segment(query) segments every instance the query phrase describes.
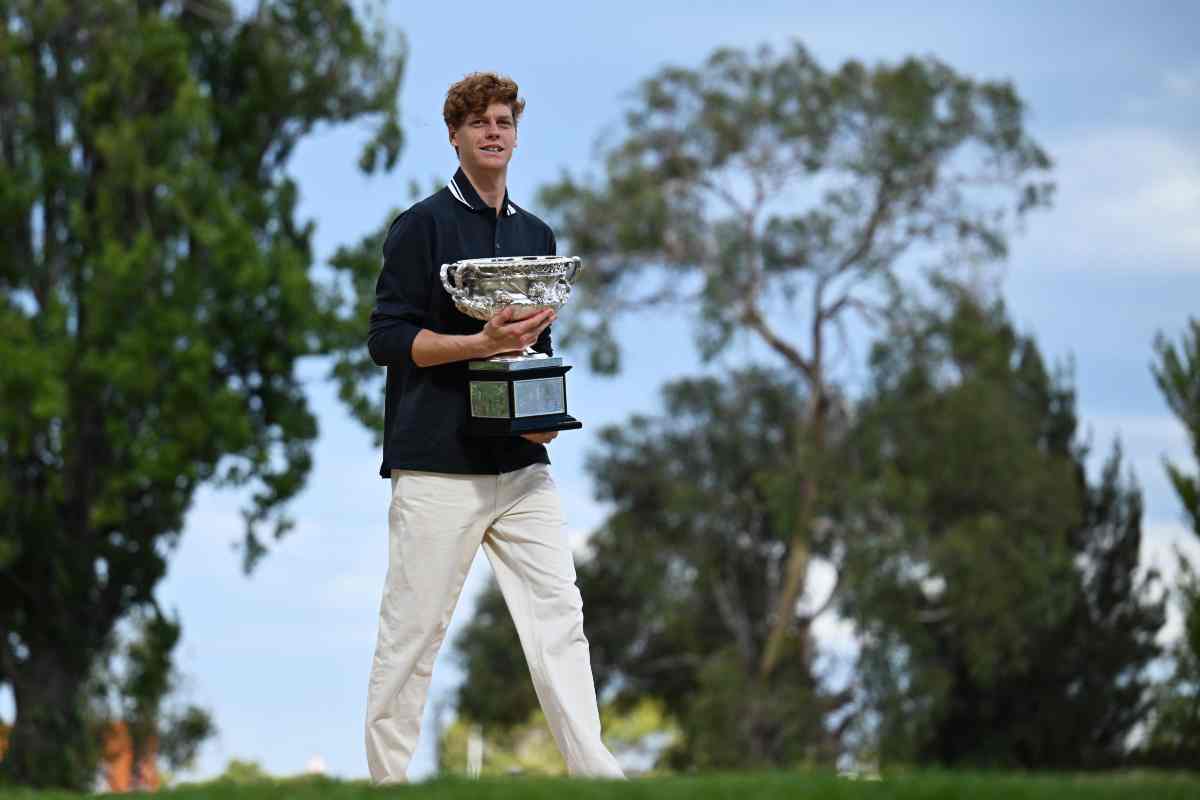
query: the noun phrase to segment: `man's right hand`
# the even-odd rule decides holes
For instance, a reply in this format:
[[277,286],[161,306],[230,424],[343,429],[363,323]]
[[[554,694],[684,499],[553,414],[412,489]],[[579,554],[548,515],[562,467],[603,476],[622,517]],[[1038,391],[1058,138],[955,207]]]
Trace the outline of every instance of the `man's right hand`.
[[536,342],[543,330],[555,320],[556,316],[552,309],[545,309],[520,320],[513,321],[514,310],[512,306],[505,306],[486,323],[480,335],[485,352],[483,357],[489,357],[501,353],[514,351],[519,352]]

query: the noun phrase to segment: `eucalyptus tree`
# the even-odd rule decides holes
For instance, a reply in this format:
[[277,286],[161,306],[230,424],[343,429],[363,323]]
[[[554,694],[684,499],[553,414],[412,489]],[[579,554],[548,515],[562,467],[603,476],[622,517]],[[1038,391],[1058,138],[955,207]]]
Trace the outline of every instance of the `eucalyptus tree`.
[[769,603],[770,631],[754,670],[765,680],[778,666],[789,636],[804,634],[797,603],[807,585],[812,555],[832,547],[821,513],[822,494],[831,479],[819,466],[830,443],[828,426],[843,393],[831,353],[839,329],[856,316],[874,323],[905,289],[903,265],[925,263],[938,267],[975,269],[1004,256],[1012,222],[1050,200],[1049,158],[1025,130],[1025,106],[1009,82],[973,80],[932,57],[871,66],[853,60],[827,71],[798,43],[783,52],[718,49],[699,68],[667,67],[638,84],[619,128],[605,138],[598,178],[567,173],[539,193],[566,251],[587,259],[567,338],[589,342],[593,367],[618,370],[620,329],[637,325],[628,312],[655,311],[679,304],[694,313],[698,345],[707,358],[721,353],[740,332],[761,343],[805,388],[803,405],[792,412],[805,433],[797,439],[794,529],[762,576]]

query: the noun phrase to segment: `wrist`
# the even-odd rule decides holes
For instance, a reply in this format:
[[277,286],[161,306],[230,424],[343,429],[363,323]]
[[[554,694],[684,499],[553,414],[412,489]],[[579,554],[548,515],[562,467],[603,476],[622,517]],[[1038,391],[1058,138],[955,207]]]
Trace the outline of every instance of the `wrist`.
[[468,336],[468,342],[469,358],[489,358],[498,352],[492,345],[491,341],[481,332]]

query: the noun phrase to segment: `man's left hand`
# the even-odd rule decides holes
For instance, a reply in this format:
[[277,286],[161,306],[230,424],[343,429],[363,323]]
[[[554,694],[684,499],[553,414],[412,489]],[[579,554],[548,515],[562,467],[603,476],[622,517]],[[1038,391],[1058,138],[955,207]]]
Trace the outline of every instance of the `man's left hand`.
[[521,434],[523,438],[533,443],[545,445],[557,437],[559,431],[549,431],[545,432],[540,432]]

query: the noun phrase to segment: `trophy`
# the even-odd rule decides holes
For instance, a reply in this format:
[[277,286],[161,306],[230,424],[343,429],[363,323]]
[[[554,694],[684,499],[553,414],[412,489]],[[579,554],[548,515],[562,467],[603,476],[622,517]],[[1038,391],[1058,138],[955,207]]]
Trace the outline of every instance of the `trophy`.
[[[470,416],[468,429],[471,434],[485,436],[504,436],[582,428],[582,423],[567,413],[565,373],[572,368],[559,357],[551,357],[527,347],[523,353],[498,355],[487,359],[468,361]],[[462,313],[485,322],[506,306],[514,306],[513,320],[523,319],[545,308],[557,310],[567,302],[582,260],[577,257],[553,256],[528,256],[461,260],[441,267],[442,284]]]

